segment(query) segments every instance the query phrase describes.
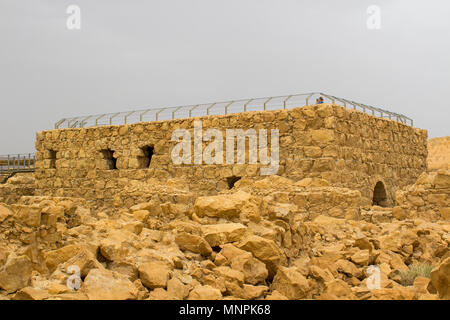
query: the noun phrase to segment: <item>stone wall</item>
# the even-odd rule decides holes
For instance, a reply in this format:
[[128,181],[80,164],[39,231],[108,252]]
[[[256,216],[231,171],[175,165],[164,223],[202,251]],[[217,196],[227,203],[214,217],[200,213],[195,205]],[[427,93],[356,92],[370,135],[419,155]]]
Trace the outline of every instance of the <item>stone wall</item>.
[[441,169],[435,172],[427,173],[423,173],[414,184],[398,191],[396,195],[396,199],[398,206],[394,208],[394,216],[400,219],[405,217],[412,218],[420,218],[433,221],[444,220],[450,220],[450,170]]
[[35,181],[33,173],[29,172],[30,173],[18,173],[8,179],[6,183],[0,185],[0,201],[8,204],[12,204],[17,202],[22,196],[30,196],[34,195],[35,187]]
[[450,136],[445,137],[441,137],[430,139],[428,142],[428,160],[427,158],[428,166],[428,170],[431,171],[442,169],[450,169]]
[[[386,204],[393,204],[395,191],[402,187],[413,183],[426,168],[427,148],[426,144],[427,132],[386,119],[382,119],[335,105],[323,104],[284,110],[253,112],[124,125],[52,130],[37,133],[36,150],[36,195],[81,197],[98,206],[112,206],[115,195],[123,190],[124,186],[140,182],[158,181],[163,183],[171,179],[181,180],[186,190],[201,195],[212,195],[229,188],[229,179],[235,177],[262,178],[260,174],[261,164],[248,164],[248,151],[246,164],[223,165],[189,164],[175,165],[171,158],[171,151],[178,141],[171,141],[172,132],[177,129],[186,129],[193,133],[194,121],[202,121],[203,130],[215,127],[225,134],[225,129],[267,129],[269,133],[268,140],[270,149],[270,129],[278,129],[280,137],[279,168],[277,174],[296,180],[308,177],[328,180],[334,186],[359,190],[367,202],[371,201],[376,183],[381,181],[386,189]],[[148,168],[148,153],[153,154]]]

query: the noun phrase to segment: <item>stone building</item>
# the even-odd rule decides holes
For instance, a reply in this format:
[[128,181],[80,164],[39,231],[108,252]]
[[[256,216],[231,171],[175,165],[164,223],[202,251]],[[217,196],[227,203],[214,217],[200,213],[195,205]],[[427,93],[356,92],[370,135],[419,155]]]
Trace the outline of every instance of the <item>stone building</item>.
[[[235,164],[199,164],[176,164],[172,161],[171,153],[178,142],[171,139],[175,129],[185,129],[193,133],[195,121],[200,121],[204,130],[216,128],[225,134],[226,129],[254,129],[257,133],[264,129],[268,131],[276,129],[279,133],[279,166],[276,174],[297,180],[307,177],[319,177],[327,180],[334,186],[358,190],[368,202],[384,206],[393,205],[395,192],[400,188],[414,183],[418,176],[426,170],[427,146],[427,132],[399,122],[373,116],[333,104],[317,105],[270,111],[255,111],[231,114],[139,123],[128,125],[98,126],[94,127],[50,130],[37,133],[36,150],[36,195],[66,196],[83,198],[100,206],[111,204],[116,193],[133,180],[143,182],[155,178],[161,182],[174,178],[186,179],[186,188],[201,195],[212,194],[231,188],[236,181],[243,177],[261,178],[262,163],[249,163],[248,149],[245,164]],[[204,149],[209,142],[203,142]],[[269,137],[268,148],[272,145]]]

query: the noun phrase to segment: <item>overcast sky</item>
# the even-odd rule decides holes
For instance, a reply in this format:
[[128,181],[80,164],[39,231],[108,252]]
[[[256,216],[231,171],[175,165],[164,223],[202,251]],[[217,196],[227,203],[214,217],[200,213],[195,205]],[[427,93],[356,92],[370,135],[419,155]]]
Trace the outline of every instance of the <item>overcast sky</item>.
[[[450,1],[446,0],[149,0],[0,0],[0,154],[34,152],[35,131],[53,128],[54,122],[66,117],[155,107],[202,103],[235,99],[320,91],[407,115],[415,120],[415,126],[429,130],[429,137],[450,135]],[[69,30],[65,24],[69,16],[66,12],[68,5],[77,5],[81,10],[81,30]],[[367,26],[367,7],[377,4],[381,10],[380,30],[369,30]]]

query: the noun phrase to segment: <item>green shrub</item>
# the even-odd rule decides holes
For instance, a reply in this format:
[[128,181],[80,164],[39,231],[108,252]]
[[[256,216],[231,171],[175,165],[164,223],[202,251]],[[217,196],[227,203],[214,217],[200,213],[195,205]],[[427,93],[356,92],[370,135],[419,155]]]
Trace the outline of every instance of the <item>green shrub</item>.
[[433,268],[430,264],[426,263],[416,263],[418,264],[413,264],[409,266],[407,270],[402,271],[400,274],[401,279],[400,282],[403,286],[409,286],[413,285],[415,278],[419,276],[430,278],[430,273]]

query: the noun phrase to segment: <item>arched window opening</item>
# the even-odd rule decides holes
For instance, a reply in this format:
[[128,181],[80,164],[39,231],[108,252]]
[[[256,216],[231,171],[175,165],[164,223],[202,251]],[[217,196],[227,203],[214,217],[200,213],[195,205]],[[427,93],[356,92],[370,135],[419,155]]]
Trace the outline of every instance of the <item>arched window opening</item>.
[[387,202],[388,202],[386,190],[384,184],[380,181],[376,183],[373,194],[373,203],[371,204],[382,207],[386,207],[388,206]]

